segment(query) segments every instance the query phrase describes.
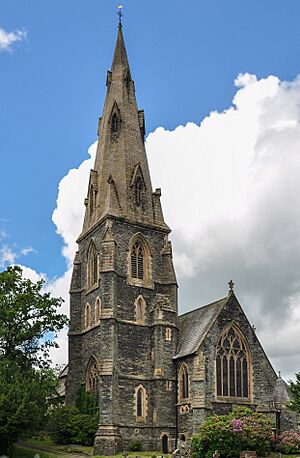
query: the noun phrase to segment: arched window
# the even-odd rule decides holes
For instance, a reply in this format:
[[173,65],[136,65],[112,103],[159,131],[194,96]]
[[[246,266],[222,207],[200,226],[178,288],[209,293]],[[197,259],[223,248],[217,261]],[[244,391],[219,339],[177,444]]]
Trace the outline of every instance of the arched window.
[[143,297],[140,295],[135,301],[135,309],[134,313],[135,321],[139,323],[144,323],[145,319],[145,315],[146,303]]
[[85,308],[85,328],[89,328],[91,324],[91,311],[90,306],[88,303]]
[[86,390],[92,394],[94,396],[98,396],[99,380],[99,371],[97,362],[95,358],[91,357],[87,367],[86,374]]
[[183,363],[180,368],[179,373],[179,394],[180,400],[187,399],[189,398],[189,374],[187,366]]
[[144,253],[143,248],[139,240],[137,240],[134,244],[131,250],[131,277],[136,279],[143,280],[144,278]]
[[98,257],[96,249],[94,244],[93,241],[90,245],[88,253],[87,272],[87,281],[88,287],[91,287],[97,283],[98,279]]
[[140,206],[142,203],[142,194],[143,186],[142,182],[141,177],[138,177],[135,182],[135,201],[137,206]]
[[245,339],[239,331],[233,326],[229,326],[222,334],[218,342],[216,352],[216,389],[218,397],[219,396],[241,398],[249,398],[249,362],[250,358]]
[[136,420],[139,421],[144,421],[146,420],[147,412],[147,397],[145,388],[141,385],[139,385],[135,390],[135,396],[134,394],[135,400],[135,410]]
[[119,121],[118,117],[116,113],[114,113],[111,119],[111,132],[112,134],[116,134],[118,132],[119,128]]
[[170,328],[166,328],[165,331],[165,340],[167,341],[171,341],[172,339],[172,329]]
[[95,318],[97,324],[100,320],[101,316],[101,302],[99,298],[97,298],[95,304]]

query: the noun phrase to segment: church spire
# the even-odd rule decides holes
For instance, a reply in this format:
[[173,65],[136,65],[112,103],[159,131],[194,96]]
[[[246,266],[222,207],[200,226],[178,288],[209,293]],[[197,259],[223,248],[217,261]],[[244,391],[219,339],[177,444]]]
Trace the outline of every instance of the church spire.
[[117,37],[111,69],[107,74],[107,91],[102,116],[99,121],[98,132],[98,144],[94,168],[91,173],[88,195],[85,201],[86,211],[82,236],[97,223],[107,216],[122,217],[134,223],[140,223],[158,227],[169,231],[163,219],[160,201],[160,193],[153,193],[144,143],[145,128],[144,111],[138,109],[135,94],[134,83],[132,79],[124,40],[121,21],[119,23]]

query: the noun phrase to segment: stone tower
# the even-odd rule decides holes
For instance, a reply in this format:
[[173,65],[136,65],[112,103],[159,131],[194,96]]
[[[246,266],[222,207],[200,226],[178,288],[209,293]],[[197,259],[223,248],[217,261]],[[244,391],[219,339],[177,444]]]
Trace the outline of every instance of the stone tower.
[[172,258],[172,251],[168,235],[170,231],[164,220],[160,200],[160,189],[153,192],[144,144],[145,129],[144,112],[137,108],[134,84],[131,75],[122,32],[123,25],[119,24],[118,32],[111,70],[107,74],[107,90],[103,112],[98,128],[98,145],[94,168],[90,173],[83,230],[78,239],[78,250],[75,257],[70,293],[69,370],[66,387],[66,399],[68,404],[74,404],[79,387],[83,385],[99,399],[99,426],[95,440],[95,453],[100,454],[113,454],[135,442],[142,442],[145,449],[159,449],[162,445],[172,448],[176,434],[176,373],[172,358],[176,352],[177,338],[177,284]]

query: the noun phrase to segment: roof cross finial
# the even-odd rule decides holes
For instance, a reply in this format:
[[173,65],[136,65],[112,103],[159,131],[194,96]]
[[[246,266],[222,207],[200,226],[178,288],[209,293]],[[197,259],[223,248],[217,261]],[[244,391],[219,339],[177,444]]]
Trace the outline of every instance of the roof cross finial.
[[229,292],[233,292],[234,288],[234,284],[233,280],[231,280],[228,282],[229,288]]
[[117,14],[119,17],[119,28],[123,27],[122,26],[122,18],[123,16],[122,11],[123,5],[119,5],[118,7],[118,11]]

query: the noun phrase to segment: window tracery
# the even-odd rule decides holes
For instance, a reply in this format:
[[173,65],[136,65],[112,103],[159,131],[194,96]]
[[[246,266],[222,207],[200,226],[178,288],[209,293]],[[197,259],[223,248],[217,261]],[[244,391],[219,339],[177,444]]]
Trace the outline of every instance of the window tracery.
[[134,244],[131,250],[131,274],[132,278],[137,278],[135,279],[143,280],[144,278],[144,251],[142,246],[139,240],[137,240]]
[[86,390],[92,394],[93,396],[97,396],[98,394],[99,382],[99,371],[97,362],[95,358],[93,357],[92,356],[88,364],[86,372]]
[[218,342],[216,352],[216,386],[217,396],[244,398],[249,398],[249,380],[250,356],[245,339],[239,331],[233,326],[231,326],[223,332]]

